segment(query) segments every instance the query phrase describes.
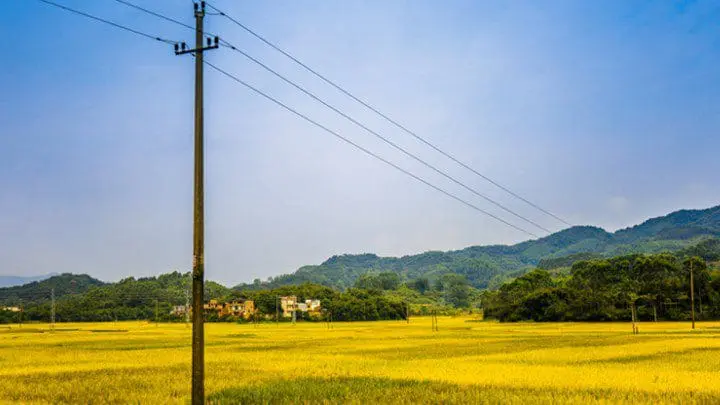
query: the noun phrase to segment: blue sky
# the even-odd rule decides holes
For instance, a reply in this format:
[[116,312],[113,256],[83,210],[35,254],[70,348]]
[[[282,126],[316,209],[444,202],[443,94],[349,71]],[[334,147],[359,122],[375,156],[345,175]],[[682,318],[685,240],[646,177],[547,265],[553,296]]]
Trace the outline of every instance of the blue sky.
[[[402,123],[485,174],[575,224],[593,224],[613,231],[678,209],[710,207],[720,202],[720,159],[720,6],[716,2],[574,1],[462,2],[409,1],[317,2],[304,1],[238,2],[215,0],[218,6]],[[50,272],[85,272],[106,280],[189,269],[191,257],[193,58],[174,56],[172,48],[30,0],[8,2],[0,18],[0,34],[7,39],[0,69],[0,274],[32,275]],[[478,213],[379,163],[209,70],[206,74],[207,277],[230,284],[294,271],[298,266],[319,262],[334,254],[370,252],[399,255],[493,243],[515,243],[527,236]],[[517,211],[555,231],[563,226],[447,161],[352,102],[219,16],[208,16],[205,29],[215,32],[420,156]],[[206,58],[367,147],[489,211],[526,228],[530,227],[413,162],[227,49],[210,52]],[[192,40],[192,32],[110,1],[57,0],[62,3],[173,40]],[[135,0],[138,4],[192,24],[191,2]]]

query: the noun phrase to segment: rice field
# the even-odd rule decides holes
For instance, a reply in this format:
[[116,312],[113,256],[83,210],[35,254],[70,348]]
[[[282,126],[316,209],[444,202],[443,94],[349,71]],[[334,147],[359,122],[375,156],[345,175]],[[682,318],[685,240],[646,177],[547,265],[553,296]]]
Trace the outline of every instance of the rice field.
[[[330,330],[325,323],[271,324],[206,324],[206,392],[209,403],[646,403],[720,403],[720,323],[700,323],[694,332],[688,323],[640,323],[640,335],[632,335],[630,324],[596,323],[503,324],[463,318],[439,318],[439,332],[431,332],[431,318],[415,318],[408,324],[403,321],[335,323]],[[47,324],[0,325],[0,403],[188,403],[190,391],[190,328],[183,324],[155,324],[144,322],[61,324],[51,333]]]

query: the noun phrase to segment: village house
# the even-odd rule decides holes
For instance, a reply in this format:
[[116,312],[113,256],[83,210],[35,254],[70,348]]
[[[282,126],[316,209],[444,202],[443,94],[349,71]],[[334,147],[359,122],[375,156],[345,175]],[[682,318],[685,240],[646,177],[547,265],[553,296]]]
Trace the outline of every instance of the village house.
[[2,310],[6,311],[15,312],[22,312],[22,310],[20,307],[14,306],[7,306],[2,308]]
[[231,316],[249,318],[255,311],[254,301],[250,300],[235,300],[223,303],[213,299],[204,305],[205,312],[214,312],[219,316]]
[[238,301],[233,301],[225,303],[221,312],[224,315],[241,316],[244,312],[244,306],[242,302]]
[[320,312],[321,309],[320,300],[314,299],[309,299],[305,301],[307,308],[308,313],[309,312]]
[[294,311],[314,313],[319,313],[321,310],[320,300],[314,299],[308,299],[303,302],[298,302],[297,297],[295,296],[288,296],[284,297],[280,297],[280,303],[283,317],[291,317]]
[[185,305],[175,305],[170,312],[170,315],[177,316],[185,315],[188,310]]
[[241,316],[245,318],[249,318],[255,311],[254,301],[250,300],[233,300],[233,301],[225,303],[223,309],[222,314],[225,315],[237,316]]
[[297,296],[285,296],[280,298],[280,304],[282,312],[282,317],[291,317],[293,312],[297,311]]
[[209,312],[214,311],[219,313],[222,312],[224,305],[217,300],[213,299],[211,299],[208,303],[203,305],[204,311]]

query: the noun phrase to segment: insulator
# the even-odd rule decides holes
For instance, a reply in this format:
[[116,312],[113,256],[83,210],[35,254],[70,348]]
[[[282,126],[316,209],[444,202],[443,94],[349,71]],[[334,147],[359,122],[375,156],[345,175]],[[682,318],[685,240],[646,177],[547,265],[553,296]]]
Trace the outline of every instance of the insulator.
[[194,10],[197,11],[198,9],[198,5],[197,3],[193,3],[194,5]]
[[219,41],[219,37],[217,36],[215,36],[214,39],[215,45],[218,45]]
[[174,50],[177,52],[179,50],[179,46],[176,42],[174,45]]
[[207,46],[211,46],[211,38],[207,38],[206,43],[207,41]]

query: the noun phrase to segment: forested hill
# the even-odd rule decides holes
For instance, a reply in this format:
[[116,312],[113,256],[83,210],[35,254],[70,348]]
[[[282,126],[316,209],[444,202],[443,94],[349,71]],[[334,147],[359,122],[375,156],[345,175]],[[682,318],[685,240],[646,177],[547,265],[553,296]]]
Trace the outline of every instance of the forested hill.
[[70,294],[80,294],[85,292],[93,286],[102,286],[104,283],[85,274],[71,274],[70,273],[53,276],[44,280],[32,282],[19,286],[0,288],[0,303],[11,304],[16,304],[23,301],[50,300],[53,288],[57,298]]
[[432,281],[447,273],[463,274],[476,288],[495,287],[507,279],[521,274],[539,265],[553,265],[553,260],[569,267],[575,261],[595,257],[610,257],[630,253],[655,253],[665,251],[674,251],[695,245],[705,239],[720,237],[720,205],[706,210],[681,210],[662,217],[654,218],[635,226],[610,233],[598,227],[584,226],[575,226],[536,240],[527,241],[514,245],[472,246],[461,250],[444,252],[436,251],[401,257],[380,257],[374,254],[344,255],[331,257],[322,264],[301,267],[295,273],[278,276],[264,281],[256,280],[251,284],[242,284],[235,288],[272,288],[280,286],[311,282],[338,288],[352,287],[359,276],[370,271],[384,272],[389,271],[397,273],[402,279],[409,280],[422,278]]
[[19,286],[32,282],[37,281],[41,281],[57,275],[57,273],[50,273],[45,275],[35,276],[31,276],[27,277],[23,276],[19,276],[5,275],[7,276],[0,275],[0,288],[8,287]]

